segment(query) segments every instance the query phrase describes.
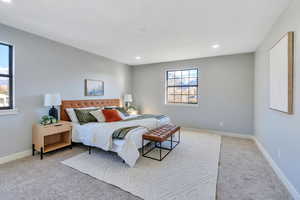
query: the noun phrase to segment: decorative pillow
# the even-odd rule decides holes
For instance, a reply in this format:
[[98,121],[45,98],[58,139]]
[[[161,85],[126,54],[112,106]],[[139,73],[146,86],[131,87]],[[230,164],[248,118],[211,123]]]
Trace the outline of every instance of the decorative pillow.
[[121,121],[122,119],[119,114],[117,110],[111,109],[106,109],[102,110],[103,115],[105,116],[105,120],[106,122],[110,122]]
[[75,112],[73,108],[67,108],[66,111],[71,121],[75,123],[78,123],[78,120]]
[[94,116],[97,120],[99,122],[105,122],[105,118],[102,112],[102,110],[97,110],[95,111],[91,111],[90,114]]
[[91,114],[89,113],[92,111],[100,110],[97,108],[95,109],[74,109],[75,112],[79,122],[81,125],[86,123],[93,122],[97,122],[97,119]]
[[115,109],[119,111],[126,117],[130,116],[129,115],[127,111],[126,112],[125,108],[121,107],[113,106],[109,107],[105,107],[105,109]]
[[[74,108],[68,108],[66,109],[65,109],[69,117],[72,122],[77,123],[79,122],[75,112],[74,109]],[[98,107],[86,107],[84,108],[75,108],[76,109],[81,110],[90,109],[94,109]]]

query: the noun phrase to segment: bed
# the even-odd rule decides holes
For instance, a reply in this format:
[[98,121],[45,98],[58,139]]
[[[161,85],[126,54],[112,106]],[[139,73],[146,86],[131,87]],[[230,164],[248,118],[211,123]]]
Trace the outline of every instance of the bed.
[[[115,152],[131,167],[133,167],[140,155],[139,150],[142,146],[142,135],[151,129],[152,129],[171,123],[169,117],[165,116],[160,118],[148,117],[143,119],[141,115],[132,115],[127,117],[123,121],[106,123],[89,123],[81,125],[78,123],[71,122],[73,123],[72,141],[76,143],[81,143],[88,146],[100,148],[106,151],[111,151]],[[120,106],[120,99],[98,99],[96,100],[74,100],[62,101],[60,117],[61,120],[67,121],[71,121],[65,109],[72,108],[101,107]],[[128,133],[124,139],[113,139],[112,135],[114,131],[120,128],[129,127],[133,126],[140,126],[136,128],[128,132]]]

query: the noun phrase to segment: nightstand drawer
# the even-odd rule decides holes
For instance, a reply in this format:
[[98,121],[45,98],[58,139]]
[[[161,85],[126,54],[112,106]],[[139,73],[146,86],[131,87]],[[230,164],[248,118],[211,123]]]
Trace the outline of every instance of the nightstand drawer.
[[43,135],[51,135],[57,133],[69,131],[71,130],[71,126],[65,125],[50,125],[52,126],[48,126],[41,129],[43,130],[41,130]]

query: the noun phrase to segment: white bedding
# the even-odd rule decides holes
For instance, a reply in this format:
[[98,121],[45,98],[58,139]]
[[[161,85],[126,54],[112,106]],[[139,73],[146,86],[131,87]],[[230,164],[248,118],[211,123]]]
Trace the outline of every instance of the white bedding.
[[[73,132],[72,136],[73,142],[83,143],[83,144],[100,148],[106,151],[112,151],[117,153],[129,166],[133,167],[136,161],[139,157],[139,153],[138,149],[142,147],[142,135],[150,129],[156,128],[166,124],[170,123],[170,117],[165,117],[159,120],[153,118],[137,120],[125,121],[106,123],[90,123],[82,125],[77,123],[73,123]],[[122,140],[116,139],[112,139],[112,135],[115,130],[120,128],[132,126],[137,126],[135,125],[143,126],[129,132],[126,137]],[[135,116],[131,116],[128,118],[137,117]]]

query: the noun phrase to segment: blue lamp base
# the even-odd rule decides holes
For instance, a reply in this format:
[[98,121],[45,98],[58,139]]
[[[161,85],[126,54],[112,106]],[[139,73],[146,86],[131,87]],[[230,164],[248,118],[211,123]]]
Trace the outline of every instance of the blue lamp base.
[[51,116],[55,118],[57,121],[58,119],[58,111],[53,105],[52,107],[49,111],[49,116]]

